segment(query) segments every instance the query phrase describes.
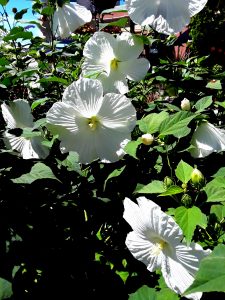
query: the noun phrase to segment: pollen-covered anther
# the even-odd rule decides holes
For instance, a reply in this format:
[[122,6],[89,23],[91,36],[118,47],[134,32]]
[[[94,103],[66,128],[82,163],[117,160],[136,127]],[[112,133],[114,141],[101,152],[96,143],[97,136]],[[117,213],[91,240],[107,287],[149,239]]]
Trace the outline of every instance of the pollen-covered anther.
[[112,61],[111,59],[110,68],[113,70],[117,70],[118,68],[118,64],[119,62],[115,57]]
[[93,116],[87,119],[88,120],[88,124],[89,128],[93,131],[96,130],[97,126],[98,128],[98,125],[100,122],[97,116]]

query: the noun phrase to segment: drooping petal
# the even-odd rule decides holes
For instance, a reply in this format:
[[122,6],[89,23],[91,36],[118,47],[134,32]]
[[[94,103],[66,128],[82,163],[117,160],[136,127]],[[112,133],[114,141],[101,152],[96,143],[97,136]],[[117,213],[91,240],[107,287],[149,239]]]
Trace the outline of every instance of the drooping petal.
[[135,59],[126,61],[119,63],[119,71],[125,75],[126,75],[127,78],[134,81],[139,81],[143,79],[146,75],[150,67],[149,61],[148,60],[144,58],[139,58],[141,59]]
[[5,121],[7,124],[7,128],[11,129],[16,128],[32,127],[33,125],[33,117],[31,113],[31,109],[29,104],[26,100],[18,99],[18,100],[11,101],[9,105],[7,105],[4,103],[1,105],[3,117]]
[[209,155],[214,152],[216,152],[225,151],[225,131],[217,128],[215,126],[208,122],[203,122],[198,126],[193,135],[191,140],[191,144],[195,147],[194,149],[190,149],[191,156],[195,158],[200,158],[205,157]]
[[148,25],[152,26],[156,31],[166,34],[172,34],[181,31],[184,26],[188,25],[190,21],[190,17],[196,14],[203,9],[208,0],[185,0],[181,1],[173,0],[163,0],[159,1],[155,0],[127,0],[127,5],[128,13],[130,17],[134,22],[143,26]]
[[[167,285],[170,288],[175,292],[179,294],[183,294],[186,289],[193,283],[194,279],[194,278],[187,270],[182,264],[173,258],[172,258],[168,256],[162,260],[162,269],[161,267],[162,274]],[[184,297],[186,297],[190,299],[197,300],[201,299],[202,293],[194,293]]]
[[42,145],[42,142],[45,140],[41,137],[33,137],[30,141],[30,143],[34,153],[36,153],[37,157],[37,158],[44,159],[49,155],[49,150],[46,146]]
[[136,36],[128,32],[124,32],[120,35],[118,35],[116,39],[117,43],[117,47],[115,48],[115,52],[116,58],[120,61],[125,61],[134,59],[138,58],[141,53],[144,49],[144,46],[142,40]]
[[53,33],[60,36],[62,38],[66,38],[78,28],[86,23],[90,22],[92,18],[92,16],[91,12],[84,7],[76,3],[68,3],[63,5],[63,7],[57,7],[53,17]]
[[163,254],[162,253],[158,255],[151,255],[151,253],[154,253],[154,244],[150,242],[147,238],[144,238],[138,234],[134,231],[128,233],[125,243],[127,247],[131,253],[136,259],[140,261],[146,265],[148,270],[152,272],[161,267],[162,256]]
[[97,114],[99,110],[103,100],[103,90],[101,82],[97,80],[82,78],[73,83],[65,89],[62,101],[66,104],[71,106],[80,114],[87,117],[90,117]]
[[126,78],[126,76],[120,72],[111,70],[110,74],[108,75],[107,75],[103,73],[98,76],[98,79],[102,82],[104,93],[117,93],[124,94],[128,92],[129,90]]

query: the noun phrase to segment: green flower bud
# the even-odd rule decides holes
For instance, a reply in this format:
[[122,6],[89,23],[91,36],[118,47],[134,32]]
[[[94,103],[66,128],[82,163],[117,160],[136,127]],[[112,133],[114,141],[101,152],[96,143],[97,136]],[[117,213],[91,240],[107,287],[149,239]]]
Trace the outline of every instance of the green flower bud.
[[190,195],[186,194],[184,194],[181,199],[182,204],[186,207],[192,206],[191,205],[192,203],[192,199]]
[[193,185],[194,186],[198,188],[202,187],[204,183],[204,175],[196,168],[195,167],[191,175],[191,182]]
[[173,182],[172,179],[168,176],[167,175],[164,179],[164,186],[166,189],[170,187],[172,184],[173,186]]

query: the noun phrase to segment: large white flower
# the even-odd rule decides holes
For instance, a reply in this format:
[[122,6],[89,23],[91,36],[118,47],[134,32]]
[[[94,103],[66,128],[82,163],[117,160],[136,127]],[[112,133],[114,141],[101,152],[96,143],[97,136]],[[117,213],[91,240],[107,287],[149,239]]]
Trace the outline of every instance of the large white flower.
[[190,150],[191,156],[195,158],[202,158],[207,156],[214,152],[218,152],[225,151],[225,130],[217,128],[215,126],[208,122],[202,122],[196,129],[192,137],[191,142],[191,144],[195,147],[191,149]]
[[62,6],[63,7],[57,6],[57,7],[54,13],[53,20],[53,34],[62,38],[66,38],[78,28],[86,23],[90,22],[92,18],[92,16],[91,12],[84,7],[76,3],[67,3]]
[[102,161],[111,162],[117,161],[121,154],[121,148],[126,140],[131,138],[131,133],[136,123],[136,112],[134,107],[129,99],[122,95],[113,93],[107,94],[103,97],[103,89],[100,81],[86,78],[82,78],[68,86],[64,92],[62,102],[55,103],[50,109],[47,114],[47,122],[50,124],[49,129],[58,134],[61,141],[61,152],[77,151],[81,163],[89,163],[96,159],[100,158]]
[[21,133],[17,135],[10,132],[16,129],[30,128],[32,130],[34,125],[33,121],[33,117],[31,113],[31,109],[29,103],[25,100],[19,99],[13,101],[8,105],[4,103],[1,105],[2,113],[4,119],[7,125],[7,130],[4,134],[4,138],[6,146],[21,153],[22,157],[25,159],[41,158],[43,159],[47,157],[50,151],[46,147],[41,144],[44,139],[40,136],[36,136],[29,138],[20,135]]
[[168,34],[173,34],[181,31],[183,27],[189,24],[190,18],[202,10],[206,4],[208,0],[126,0],[126,2],[128,13],[133,22],[139,24],[143,26],[148,25],[152,26],[155,30],[161,33]]
[[106,32],[96,32],[87,42],[84,47],[83,54],[85,59],[82,66],[83,74],[84,76],[96,74],[98,80],[102,82],[104,91],[105,93],[110,92],[118,92],[125,95],[128,91],[127,79],[138,81],[144,78],[150,66],[148,60],[144,58],[138,58],[143,50],[143,43],[139,38],[127,32],[124,32],[116,37]]
[[[149,271],[153,271],[160,267],[163,276],[168,287],[180,295],[191,285],[194,280],[194,275],[198,269],[200,260],[211,252],[210,250],[203,250],[200,245],[193,243],[188,247],[181,242],[183,238],[182,230],[180,228],[175,222],[172,217],[162,212],[160,207],[152,201],[144,197],[140,197],[137,199],[138,205],[133,202],[129,199],[125,197],[124,204],[124,219],[129,223],[133,230],[132,232],[128,233],[126,240],[126,245],[134,257],[144,263]],[[187,296],[187,298],[197,300],[201,298],[202,293],[195,293]]]

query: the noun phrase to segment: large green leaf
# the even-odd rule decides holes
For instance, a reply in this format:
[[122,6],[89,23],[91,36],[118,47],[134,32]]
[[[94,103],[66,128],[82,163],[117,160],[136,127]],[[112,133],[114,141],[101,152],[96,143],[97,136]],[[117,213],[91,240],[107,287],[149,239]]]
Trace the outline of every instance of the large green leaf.
[[206,217],[201,211],[198,207],[194,206],[190,208],[187,208],[183,206],[176,208],[175,213],[175,217],[176,221],[183,231],[184,234],[186,239],[187,244],[190,244],[196,227],[198,225],[204,228],[206,228],[207,224],[207,220]]
[[209,107],[212,103],[212,96],[208,96],[204,97],[197,101],[195,105],[194,106],[198,112],[200,112]]
[[129,295],[129,300],[157,300],[156,296],[156,292],[155,289],[151,288],[147,287],[149,286],[144,285],[136,291],[136,292]]
[[160,134],[159,137],[163,137],[169,135],[173,135],[178,138],[180,138],[189,134],[190,130],[191,129],[186,126],[190,123],[190,121],[196,117],[196,115],[195,115],[190,112],[185,111],[181,111],[176,113],[175,114],[170,116],[163,121],[160,126],[159,130]]
[[200,267],[193,283],[187,290],[185,293],[185,295],[196,292],[225,292],[225,245],[218,245],[209,256],[201,260]]
[[140,185],[138,184],[135,190],[135,193],[152,194],[150,193],[161,193],[165,192],[165,190],[164,183],[161,181],[155,180],[150,183],[144,186],[145,185]]
[[12,290],[12,286],[11,282],[8,281],[2,278],[0,278],[0,300],[2,300],[7,299],[11,297],[13,293]]
[[176,170],[175,168],[175,173],[177,177],[181,182],[186,183],[191,179],[191,175],[193,171],[193,167],[188,164],[182,160],[181,160],[177,166]]
[[220,223],[223,219],[224,221],[225,215],[225,206],[223,205],[212,205],[210,211],[211,214],[215,214],[217,217]]
[[222,176],[218,176],[208,183],[207,184],[204,188],[205,191],[207,195],[207,202],[218,202],[225,201],[225,178]]
[[139,128],[142,132],[146,133],[150,133],[152,134],[158,131],[159,129],[159,127],[163,120],[167,118],[168,117],[168,113],[164,111],[163,111],[158,114],[156,113],[152,113],[148,115],[142,119],[138,122],[139,126]]
[[17,178],[11,180],[15,183],[26,184],[30,184],[36,180],[41,179],[53,179],[59,181],[61,180],[57,179],[50,168],[44,164],[39,162],[40,163],[37,163],[32,167],[30,172],[23,175]]

